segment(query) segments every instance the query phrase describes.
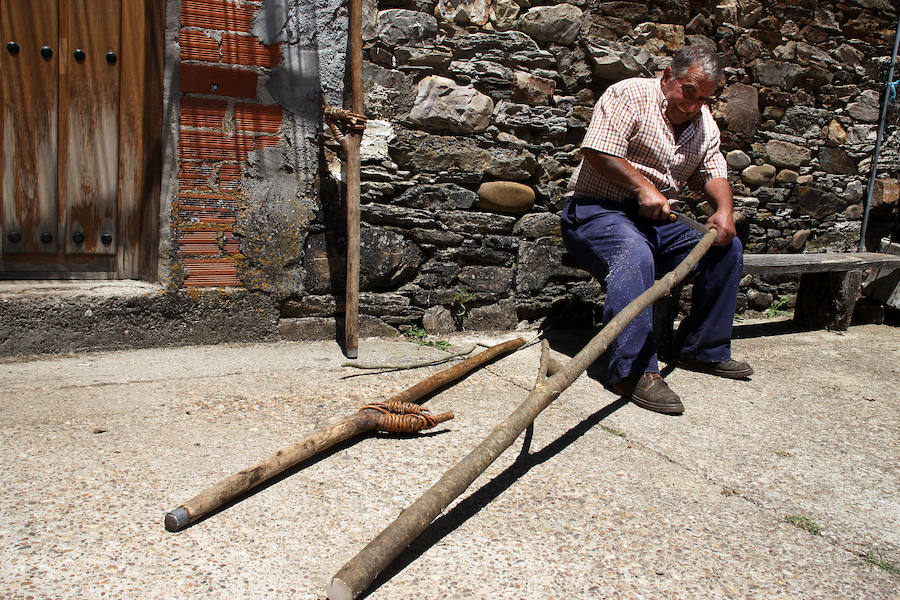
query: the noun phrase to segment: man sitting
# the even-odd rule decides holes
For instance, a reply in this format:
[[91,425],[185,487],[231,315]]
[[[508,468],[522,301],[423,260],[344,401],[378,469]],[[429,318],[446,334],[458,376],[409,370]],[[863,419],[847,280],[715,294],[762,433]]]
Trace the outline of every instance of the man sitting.
[[[727,179],[727,166],[720,150],[720,133],[707,105],[711,100],[724,76],[717,54],[702,46],[682,47],[660,78],[631,78],[610,86],[596,104],[582,147],[583,160],[568,183],[571,196],[561,218],[563,238],[569,252],[597,278],[606,274],[607,292],[603,315],[605,323],[654,283],[657,270],[669,271],[684,259],[700,238],[699,233],[682,224],[669,222],[669,201],[676,198],[687,183],[700,188],[715,211],[706,224],[717,229],[717,242],[698,263],[690,314],[681,323],[675,340],[680,366],[731,378],[746,378],[754,372],[748,363],[731,360],[730,342],[739,281],[742,273],[742,245],[735,235],[732,191]],[[680,399],[661,378],[652,334],[652,315],[649,307],[630,323],[609,347],[603,384],[647,409],[668,414],[681,414],[684,409]]]

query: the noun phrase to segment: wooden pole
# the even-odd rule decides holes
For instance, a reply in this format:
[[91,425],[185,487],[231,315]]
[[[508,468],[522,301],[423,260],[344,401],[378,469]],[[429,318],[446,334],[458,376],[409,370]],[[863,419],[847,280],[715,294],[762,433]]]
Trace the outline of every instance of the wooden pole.
[[199,494],[176,509],[167,513],[164,520],[165,528],[169,531],[178,531],[240,495],[272,477],[334,445],[363,433],[374,430],[377,423],[378,413],[372,410],[361,410],[354,414],[324,428],[310,434],[290,447],[280,451],[257,465],[243,470],[230,476],[207,488]]
[[[354,127],[345,137],[343,145],[345,153],[347,230],[345,318],[345,355],[349,358],[358,358],[358,320],[360,247],[360,149],[363,130]],[[359,116],[364,114],[363,94],[364,90],[362,54],[362,0],[350,0],[348,29],[351,111]]]
[[415,402],[427,394],[461,377],[475,368],[499,356],[516,350],[526,343],[522,337],[493,346],[468,359],[441,371],[427,378],[390,399],[391,401]]
[[[279,452],[255,466],[243,470],[216,483],[176,509],[166,514],[164,522],[167,530],[178,531],[240,495],[274,476],[343,441],[378,428],[379,415],[377,411],[365,408],[356,413],[309,435],[299,442]],[[526,342],[523,338],[516,339],[493,346],[475,356],[431,376],[387,400],[384,404],[401,403],[412,403],[498,356],[516,350]],[[452,418],[453,413],[443,413],[432,417],[437,423]]]
[[431,524],[433,520],[506,450],[549,404],[574,382],[605,350],[630,322],[684,278],[715,241],[717,234],[715,230],[709,230],[682,263],[624,308],[572,359],[558,372],[549,378],[538,383],[522,404],[490,433],[484,441],[447,472],[354,557],[343,566],[334,577],[327,588],[328,600],[353,600],[369,586],[379,573]]

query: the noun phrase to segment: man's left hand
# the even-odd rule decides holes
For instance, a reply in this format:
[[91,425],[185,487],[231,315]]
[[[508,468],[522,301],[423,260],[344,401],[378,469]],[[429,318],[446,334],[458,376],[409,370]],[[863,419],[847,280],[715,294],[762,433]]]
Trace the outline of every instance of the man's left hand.
[[733,217],[733,212],[729,210],[727,211],[718,211],[708,218],[707,225],[708,228],[716,228],[718,235],[715,245],[723,246],[731,243],[736,235],[736,230]]

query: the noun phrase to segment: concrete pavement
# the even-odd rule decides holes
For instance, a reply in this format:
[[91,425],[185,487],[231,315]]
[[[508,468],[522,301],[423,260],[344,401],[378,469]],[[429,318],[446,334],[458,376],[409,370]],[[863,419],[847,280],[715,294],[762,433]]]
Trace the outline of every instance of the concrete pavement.
[[[758,373],[749,381],[730,381],[676,369],[663,372],[687,407],[683,417],[658,416],[621,401],[585,374],[538,418],[528,455],[520,457],[521,438],[393,564],[367,596],[373,599],[716,598],[898,598],[900,556],[900,328],[858,325],[845,332],[794,332],[782,323],[747,323],[736,328],[735,356],[752,362]],[[322,598],[330,576],[475,445],[527,395],[537,371],[539,348],[532,346],[481,369],[427,401],[432,411],[455,410],[457,418],[420,437],[376,435],[348,444],[180,533],[164,531],[162,516],[209,485],[297,441],[306,432],[351,413],[369,401],[388,397],[446,366],[382,373],[349,368],[334,342],[217,345],[0,359],[0,458],[0,596],[11,598]],[[402,340],[361,340],[361,359],[395,363],[442,353]],[[584,340],[554,334],[554,356],[562,360]],[[452,342],[496,342],[513,336],[459,335]]]

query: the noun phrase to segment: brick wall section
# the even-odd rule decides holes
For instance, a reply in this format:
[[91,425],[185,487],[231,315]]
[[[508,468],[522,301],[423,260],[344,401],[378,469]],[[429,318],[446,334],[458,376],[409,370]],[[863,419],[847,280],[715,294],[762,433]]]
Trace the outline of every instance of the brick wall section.
[[180,109],[178,159],[178,198],[173,210],[173,228],[177,243],[177,260],[183,265],[186,276],[183,283],[184,287],[240,285],[235,268],[235,258],[239,252],[239,242],[234,235],[236,211],[242,200],[241,181],[249,152],[281,144],[282,107],[262,105],[257,96],[259,81],[281,60],[280,46],[263,46],[251,33],[253,21],[263,2],[244,0],[183,0],[181,5],[180,52],[180,87],[182,94]]

